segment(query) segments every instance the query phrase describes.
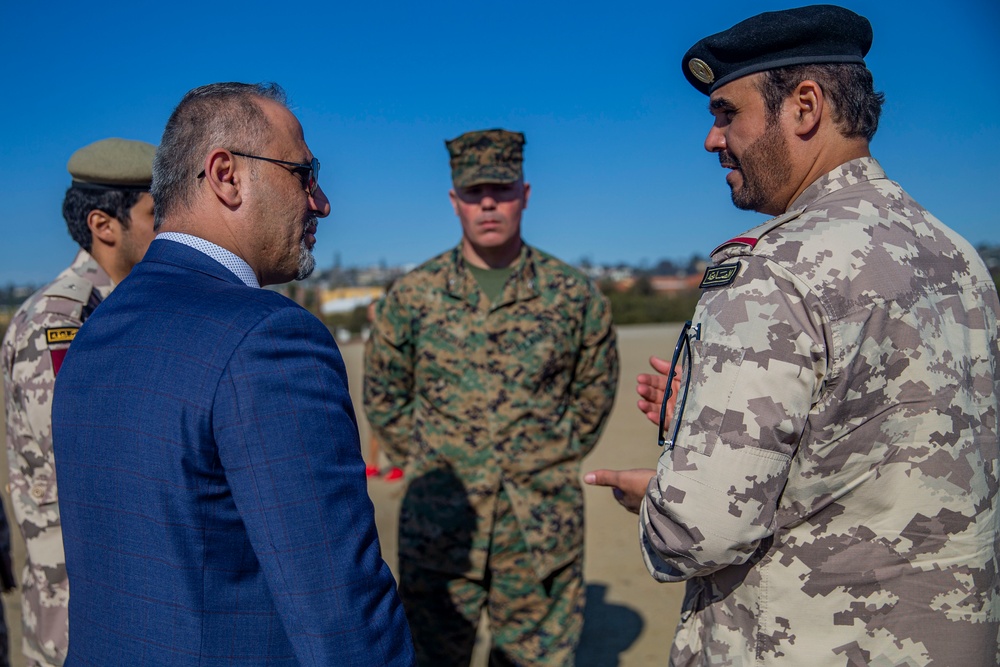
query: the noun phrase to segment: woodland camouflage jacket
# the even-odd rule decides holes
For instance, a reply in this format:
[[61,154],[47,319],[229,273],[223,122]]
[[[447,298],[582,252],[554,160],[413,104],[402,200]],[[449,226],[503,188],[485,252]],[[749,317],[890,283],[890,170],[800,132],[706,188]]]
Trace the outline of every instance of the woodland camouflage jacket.
[[364,397],[369,420],[393,462],[404,467],[409,485],[400,520],[400,555],[433,569],[481,578],[488,554],[497,492],[504,486],[532,554],[540,579],[583,553],[583,502],[579,472],[580,460],[594,447],[614,399],[618,374],[618,358],[609,304],[587,277],[560,261],[525,244],[501,295],[491,305],[464,264],[459,248],[442,254],[397,281],[380,307],[366,353]]

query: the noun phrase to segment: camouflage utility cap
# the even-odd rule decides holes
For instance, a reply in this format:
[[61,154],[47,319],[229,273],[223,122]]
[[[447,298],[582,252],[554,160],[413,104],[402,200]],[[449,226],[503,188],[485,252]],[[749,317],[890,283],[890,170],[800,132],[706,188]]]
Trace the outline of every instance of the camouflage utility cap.
[[135,190],[148,191],[152,180],[152,165],[156,146],[145,142],[115,138],[109,138],[94,142],[77,150],[71,157],[67,165],[68,170],[73,179],[73,186],[91,189]]
[[457,187],[463,188],[486,183],[512,183],[522,179],[523,146],[526,142],[523,134],[500,129],[491,129],[466,133],[445,143],[449,152],[453,183]]

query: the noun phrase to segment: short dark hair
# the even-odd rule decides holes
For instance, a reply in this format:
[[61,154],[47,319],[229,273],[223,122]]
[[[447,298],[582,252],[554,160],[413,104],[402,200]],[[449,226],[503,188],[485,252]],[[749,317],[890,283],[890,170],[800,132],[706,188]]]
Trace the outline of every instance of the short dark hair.
[[99,210],[119,221],[126,230],[131,222],[130,212],[145,192],[138,190],[102,190],[72,186],[67,189],[63,202],[62,211],[70,235],[81,248],[90,252],[92,247],[92,233],[87,223],[87,219],[91,211]]
[[874,90],[872,74],[863,64],[806,64],[766,70],[758,85],[764,99],[769,123],[776,121],[784,101],[802,81],[811,80],[818,84],[832,107],[832,119],[843,136],[849,138],[865,138],[869,143],[877,131],[885,94]]
[[275,83],[248,84],[231,82],[212,84],[193,89],[186,94],[170,116],[154,159],[151,193],[154,199],[155,228],[159,229],[167,215],[177,209],[191,204],[198,174],[202,169],[202,161],[209,150],[217,146],[257,154],[267,142],[270,125],[266,116],[256,100],[267,99],[286,105],[285,91]]

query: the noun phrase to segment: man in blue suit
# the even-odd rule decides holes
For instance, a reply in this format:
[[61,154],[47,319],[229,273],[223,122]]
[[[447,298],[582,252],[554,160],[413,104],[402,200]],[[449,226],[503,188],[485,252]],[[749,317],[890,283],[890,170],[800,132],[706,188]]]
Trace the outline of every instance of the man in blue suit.
[[329,215],[329,202],[317,182],[319,167],[277,85],[215,84],[191,90],[171,115],[155,158],[153,184],[157,235],[143,260],[82,327],[58,377],[52,413],[67,566],[72,588],[69,613],[71,631],[67,665],[410,665],[413,659],[410,635],[389,569],[381,557],[343,361],[327,329],[309,313],[281,295],[258,287],[305,277],[312,271],[317,218]]

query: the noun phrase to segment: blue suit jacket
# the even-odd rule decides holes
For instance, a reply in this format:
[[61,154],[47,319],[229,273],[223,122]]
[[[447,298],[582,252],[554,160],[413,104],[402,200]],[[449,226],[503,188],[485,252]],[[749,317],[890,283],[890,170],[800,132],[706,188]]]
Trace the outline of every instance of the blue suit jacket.
[[276,292],[246,287],[230,271],[198,251],[172,241],[156,240],[145,257],[80,330],[58,376],[52,410],[59,500],[71,593],[69,613],[71,628],[68,665],[410,665],[413,659],[409,632],[389,569],[381,557],[343,360],[328,330],[308,312]]

